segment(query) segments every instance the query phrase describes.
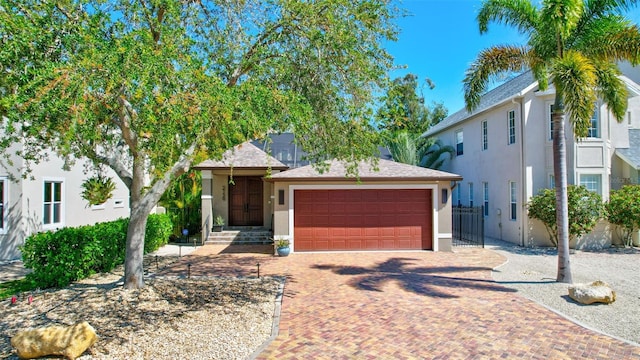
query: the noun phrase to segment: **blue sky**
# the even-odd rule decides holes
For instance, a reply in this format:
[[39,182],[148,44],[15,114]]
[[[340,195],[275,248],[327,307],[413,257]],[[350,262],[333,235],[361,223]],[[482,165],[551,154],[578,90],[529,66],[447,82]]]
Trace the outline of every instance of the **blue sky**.
[[[395,71],[390,75],[394,78],[410,72],[416,74],[423,84],[425,78],[429,78],[437,85],[432,91],[425,87],[423,91],[427,105],[433,101],[444,103],[450,114],[464,107],[462,84],[465,71],[481,50],[493,45],[504,44],[524,44],[524,39],[512,28],[490,24],[488,33],[481,36],[479,32],[476,17],[481,1],[477,0],[403,0],[401,7],[408,10],[412,15],[399,19],[397,23],[401,31],[397,42],[388,44],[386,48],[394,58],[397,65],[406,65],[406,69]],[[636,23],[640,23],[640,10],[635,9],[628,17]]]

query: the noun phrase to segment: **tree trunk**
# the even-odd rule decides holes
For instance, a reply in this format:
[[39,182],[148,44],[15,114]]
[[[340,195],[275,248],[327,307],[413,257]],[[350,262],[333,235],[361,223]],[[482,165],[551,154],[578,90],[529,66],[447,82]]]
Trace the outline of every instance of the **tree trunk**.
[[142,210],[138,207],[132,207],[127,233],[125,260],[124,289],[136,289],[144,287],[143,268],[144,244],[146,226],[149,214],[148,211]]
[[565,115],[562,102],[556,97],[552,118],[553,124],[553,146],[554,168],[556,203],[556,211],[558,262],[557,282],[572,283],[572,278],[570,266],[569,247],[568,197],[567,182],[566,148],[565,127]]

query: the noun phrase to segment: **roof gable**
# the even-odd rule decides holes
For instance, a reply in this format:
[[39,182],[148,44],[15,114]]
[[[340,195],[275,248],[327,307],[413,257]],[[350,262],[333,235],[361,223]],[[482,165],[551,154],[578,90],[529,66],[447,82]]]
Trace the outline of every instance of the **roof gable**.
[[258,148],[249,142],[245,142],[230,149],[225,152],[220,160],[206,160],[192,168],[201,170],[206,169],[224,169],[233,168],[237,169],[241,168],[260,169],[279,169],[283,170],[288,168],[287,166],[273,157]]
[[636,169],[640,169],[640,129],[629,129],[629,148],[616,148],[615,153],[632,166]]

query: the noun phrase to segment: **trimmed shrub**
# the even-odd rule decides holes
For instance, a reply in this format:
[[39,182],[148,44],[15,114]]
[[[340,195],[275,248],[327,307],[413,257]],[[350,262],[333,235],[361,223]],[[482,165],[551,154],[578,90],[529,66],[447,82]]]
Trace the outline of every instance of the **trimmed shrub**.
[[[593,230],[597,223],[604,213],[604,207],[601,196],[595,192],[589,191],[586,187],[582,186],[568,185],[569,234],[571,240],[576,239]],[[545,227],[550,235],[550,239],[554,246],[558,244],[555,205],[556,205],[555,190],[551,189],[543,189],[536,196],[532,197],[528,205],[528,214],[530,218],[537,219],[544,223]]]
[[607,214],[607,218],[610,223],[617,225],[621,231],[621,237],[625,246],[632,246],[632,234],[640,228],[640,185],[625,185],[619,190],[611,191],[609,201],[606,205]]
[[[24,266],[33,270],[27,277],[41,288],[65,286],[74,281],[88,277],[96,273],[111,271],[114,267],[124,262],[126,238],[128,219],[120,219],[115,221],[100,223],[91,226],[71,227],[63,228],[54,232],[50,231],[33,234],[26,239],[24,244],[21,248]],[[153,214],[149,216],[145,236],[144,253],[152,252],[167,243],[172,230],[172,225],[169,217],[163,214]]]
[[146,227],[145,237],[144,252],[149,253],[155,251],[168,243],[169,238],[173,231],[173,225],[170,217],[165,214],[153,214],[149,216]]

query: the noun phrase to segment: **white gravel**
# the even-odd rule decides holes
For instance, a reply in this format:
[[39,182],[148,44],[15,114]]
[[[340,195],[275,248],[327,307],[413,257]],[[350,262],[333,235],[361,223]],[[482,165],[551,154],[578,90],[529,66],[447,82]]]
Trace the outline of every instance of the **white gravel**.
[[568,284],[559,283],[555,281],[557,273],[557,252],[555,248],[522,248],[498,240],[488,239],[486,246],[507,257],[507,262],[493,270],[493,279],[506,287],[517,290],[519,294],[536,302],[554,311],[583,326],[640,346],[640,250],[636,248],[619,249],[615,248],[598,251],[573,251],[570,256],[571,268],[574,283],[585,283],[601,280],[609,284],[616,293],[616,301],[611,304],[581,305],[568,297]]

